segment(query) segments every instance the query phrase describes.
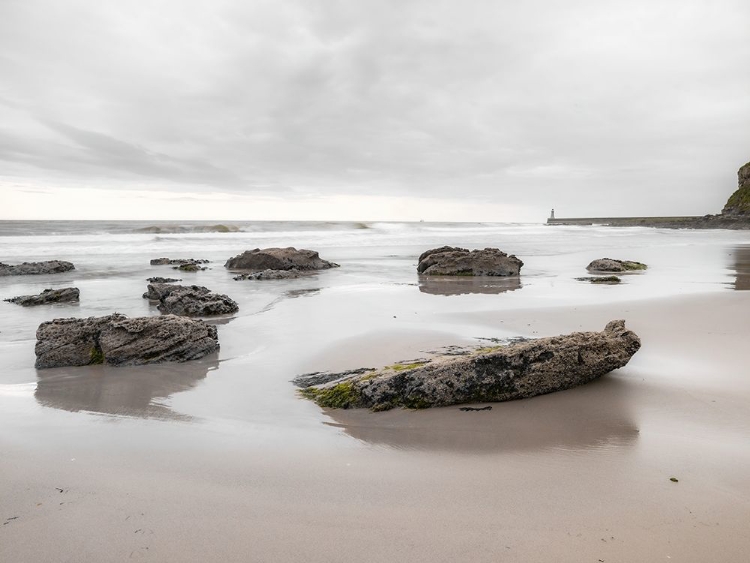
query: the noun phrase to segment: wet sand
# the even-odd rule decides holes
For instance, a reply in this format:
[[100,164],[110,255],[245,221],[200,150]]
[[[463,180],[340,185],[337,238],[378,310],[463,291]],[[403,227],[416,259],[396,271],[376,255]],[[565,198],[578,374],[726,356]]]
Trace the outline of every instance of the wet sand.
[[[293,368],[346,369],[418,357],[441,346],[471,342],[439,329],[450,325],[488,328],[486,334],[552,335],[578,330],[600,330],[609,319],[622,318],[643,338],[643,348],[626,367],[591,384],[565,392],[493,406],[492,411],[460,412],[457,407],[420,411],[321,411],[315,405],[295,397],[285,382],[257,388],[271,398],[248,398],[246,407],[264,413],[251,424],[233,421],[240,409],[225,397],[204,411],[187,400],[193,396],[211,404],[214,380],[245,376],[243,358],[232,360],[214,374],[211,361],[181,379],[173,374],[141,396],[111,373],[89,374],[88,394],[69,396],[53,387],[65,378],[84,375],[55,373],[32,388],[21,384],[4,392],[34,393],[35,403],[3,395],[5,431],[0,431],[2,491],[0,522],[0,561],[119,561],[130,559],[161,561],[513,561],[525,562],[744,561],[750,546],[750,379],[748,363],[750,292],[736,292],[570,307],[434,312],[435,331],[413,328],[363,330],[287,361]],[[200,423],[179,417],[115,416],[117,403],[199,414]],[[45,416],[30,417],[29,409],[44,409]],[[226,410],[216,417],[216,404],[226,403]],[[179,392],[204,381],[199,391]]]

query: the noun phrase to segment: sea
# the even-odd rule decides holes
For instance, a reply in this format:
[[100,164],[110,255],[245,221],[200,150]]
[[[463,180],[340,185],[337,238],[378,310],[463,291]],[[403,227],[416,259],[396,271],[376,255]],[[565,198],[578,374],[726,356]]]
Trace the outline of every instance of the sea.
[[[67,426],[104,417],[108,420],[174,421],[210,427],[212,432],[240,432],[256,443],[335,439],[341,431],[319,428],[325,419],[316,406],[299,398],[290,380],[296,375],[316,371],[371,367],[422,356],[423,345],[480,343],[490,339],[539,336],[530,324],[526,334],[509,333],[502,326],[502,311],[592,305],[609,302],[657,299],[750,289],[750,232],[715,230],[676,230],[595,226],[548,226],[544,224],[391,222],[277,222],[1,221],[0,226],[0,261],[8,264],[56,259],[74,262],[76,270],[56,275],[0,277],[0,298],[34,294],[48,288],[79,287],[80,303],[23,307],[0,300],[0,398],[5,403],[3,419]],[[40,323],[62,317],[90,317],[118,312],[131,316],[160,315],[155,306],[142,297],[150,276],[179,277],[183,284],[198,284],[235,299],[241,309],[233,316],[209,320],[218,326],[221,349],[216,358],[157,368],[89,368],[34,370],[35,333]],[[524,263],[519,279],[423,279],[416,272],[418,256],[426,250],[445,245],[473,248],[494,247],[519,257]],[[254,248],[289,247],[312,249],[341,267],[293,280],[236,281],[224,265],[229,258]],[[604,257],[646,262],[648,270],[623,276],[619,285],[596,285],[577,279],[586,276],[589,261]],[[179,272],[168,266],[150,266],[150,260],[159,257],[209,259],[205,272]],[[495,327],[474,325],[463,316],[464,312],[497,311]]]

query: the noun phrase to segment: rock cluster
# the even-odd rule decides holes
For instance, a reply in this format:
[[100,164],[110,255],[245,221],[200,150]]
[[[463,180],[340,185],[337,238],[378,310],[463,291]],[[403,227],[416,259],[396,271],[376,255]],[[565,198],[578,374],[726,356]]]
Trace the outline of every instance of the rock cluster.
[[51,261],[35,262],[26,262],[16,265],[11,265],[0,263],[0,276],[27,275],[39,275],[60,273],[76,269],[71,262],[56,260]]
[[625,328],[625,321],[618,320],[610,322],[602,332],[584,332],[548,338],[544,338],[503,346],[467,357],[446,356],[428,363],[385,369],[379,372],[344,377],[327,383],[303,388],[301,393],[323,407],[340,408],[369,408],[373,410],[387,410],[395,407],[424,408],[444,406],[464,403],[514,400],[571,388],[591,381],[613,370],[624,366],[640,348],[640,340],[636,334]]
[[249,270],[255,272],[261,272],[265,270],[293,270],[304,271],[328,269],[338,267],[337,264],[321,259],[317,251],[302,249],[298,250],[292,247],[286,248],[270,248],[262,249],[256,248],[229,259],[224,266],[230,270]]
[[639,262],[631,261],[626,261],[607,258],[593,260],[587,267],[587,270],[591,271],[608,272],[642,271],[647,269],[647,265]]
[[426,251],[419,257],[417,270],[420,274],[429,275],[452,276],[519,276],[523,262],[514,255],[508,255],[496,248],[486,248],[482,250],[471,250],[455,247],[446,246]]
[[78,288],[64,288],[60,289],[46,289],[41,294],[35,295],[20,296],[3,300],[24,306],[32,306],[51,303],[74,302],[78,302],[80,293]]
[[203,321],[171,315],[152,317],[129,318],[116,313],[105,317],[73,318],[62,318],[40,324],[36,334],[37,340],[35,351],[37,368],[46,368],[100,364],[116,366],[150,364],[168,362],[181,362],[200,358],[216,351],[219,347],[216,327],[207,324]]
[[244,273],[234,277],[233,279],[237,281],[246,280],[268,280],[291,279],[302,277],[306,274],[296,269],[286,270],[277,270],[267,269],[259,272]]
[[159,276],[155,277],[151,277],[147,279],[148,282],[153,283],[172,283],[180,281],[182,281],[181,279],[160,277]]
[[150,265],[167,265],[178,266],[188,264],[202,264],[209,263],[209,260],[201,259],[195,259],[191,258],[187,259],[180,259],[160,258],[150,260]]
[[214,293],[205,287],[195,285],[187,286],[172,284],[153,283],[148,285],[147,290],[142,297],[155,301],[159,301],[158,308],[161,313],[172,314],[181,316],[196,317],[233,314],[239,310],[238,304],[226,295]]

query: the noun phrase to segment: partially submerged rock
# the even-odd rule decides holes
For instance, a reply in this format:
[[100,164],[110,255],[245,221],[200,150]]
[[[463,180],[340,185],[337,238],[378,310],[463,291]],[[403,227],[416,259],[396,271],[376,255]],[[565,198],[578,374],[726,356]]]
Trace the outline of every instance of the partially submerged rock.
[[205,287],[195,285],[187,286],[172,284],[148,284],[147,291],[142,297],[159,302],[158,308],[161,313],[173,314],[182,316],[197,317],[233,314],[239,310],[237,303],[226,295],[214,293]]
[[268,280],[291,279],[295,279],[308,274],[301,272],[295,268],[296,269],[284,270],[276,270],[268,269],[258,272],[252,272],[238,275],[233,278],[235,281],[250,280]]
[[290,247],[286,248],[276,248],[256,249],[245,252],[228,260],[224,266],[229,270],[248,270],[256,272],[267,270],[291,270],[295,269],[299,271],[318,270],[333,268],[339,265],[322,259],[316,251]]
[[202,264],[209,263],[209,260],[203,259],[192,259],[194,258],[182,259],[159,258],[150,260],[150,265],[170,265],[177,266],[187,264]]
[[78,302],[80,293],[78,288],[64,288],[60,289],[45,289],[42,293],[35,295],[20,296],[3,300],[24,306],[32,306],[51,303],[72,302]]
[[200,266],[199,263],[195,263],[191,262],[191,263],[180,264],[179,266],[174,266],[173,269],[182,271],[191,272],[203,271],[209,269],[206,267]]
[[592,261],[587,267],[587,270],[591,271],[614,272],[640,271],[647,269],[647,265],[639,262],[631,261],[626,261],[607,258],[603,258]]
[[16,265],[9,265],[0,262],[0,276],[27,275],[39,275],[60,273],[76,269],[71,262],[55,260],[50,261],[36,262],[26,262]]
[[219,346],[216,327],[207,324],[203,321],[171,315],[152,317],[129,318],[124,315],[116,313],[105,317],[73,318],[62,318],[40,324],[36,334],[37,340],[35,351],[37,368],[46,368],[100,364],[119,366],[189,361],[203,357],[218,350]]
[[378,372],[344,377],[324,384],[310,386],[301,390],[302,395],[324,407],[339,408],[368,408],[377,411],[398,407],[415,408],[427,408],[465,403],[514,400],[571,388],[588,382],[625,365],[640,347],[640,340],[636,334],[626,328],[623,319],[610,322],[602,332],[582,332],[486,349],[471,356],[439,358],[428,363],[399,369],[386,368]]
[[151,277],[147,279],[148,282],[153,283],[172,283],[180,281],[182,281],[181,279],[160,277],[159,276],[155,277]]
[[621,278],[614,276],[589,276],[587,277],[583,277],[575,278],[579,281],[583,281],[595,284],[617,284],[621,283]]
[[514,255],[509,255],[496,248],[486,248],[482,250],[471,250],[455,247],[446,246],[426,251],[419,257],[417,270],[420,274],[444,276],[519,276],[523,262]]

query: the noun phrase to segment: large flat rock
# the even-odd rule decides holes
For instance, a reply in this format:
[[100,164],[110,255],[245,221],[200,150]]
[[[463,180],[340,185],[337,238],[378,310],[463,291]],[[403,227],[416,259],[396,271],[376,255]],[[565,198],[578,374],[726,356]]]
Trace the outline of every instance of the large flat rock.
[[50,289],[46,289],[41,293],[37,295],[18,296],[10,299],[5,299],[5,301],[24,306],[33,306],[45,304],[68,302],[79,302],[80,289],[71,287],[72,288]]
[[16,265],[9,265],[0,262],[0,276],[27,275],[39,275],[60,273],[76,269],[71,262],[55,260],[50,261],[36,262],[26,262]]
[[224,266],[229,270],[248,270],[259,272],[266,270],[291,270],[295,269],[299,271],[328,269],[338,267],[338,264],[321,259],[318,252],[312,250],[289,248],[276,248],[256,249],[245,252],[228,260]]
[[36,334],[37,340],[35,351],[37,368],[46,368],[103,364],[115,366],[153,364],[167,362],[182,362],[203,357],[218,350],[219,346],[216,327],[199,320],[170,315],[151,317],[128,318],[124,315],[115,313],[104,317],[74,318],[61,318],[40,324]]
[[446,246],[426,251],[418,258],[417,272],[424,275],[447,276],[519,276],[523,262],[514,255],[509,255],[496,248],[487,248],[480,250],[472,250],[456,247]]
[[338,408],[369,408],[376,411],[387,410],[395,407],[422,408],[445,406],[464,403],[515,400],[567,389],[584,384],[625,365],[639,349],[641,344],[637,335],[626,328],[623,320],[611,321],[602,332],[580,332],[556,337],[544,338],[482,350],[468,356],[446,356],[427,363],[394,366],[370,373],[343,376],[323,384],[306,386],[300,392],[323,407]]

